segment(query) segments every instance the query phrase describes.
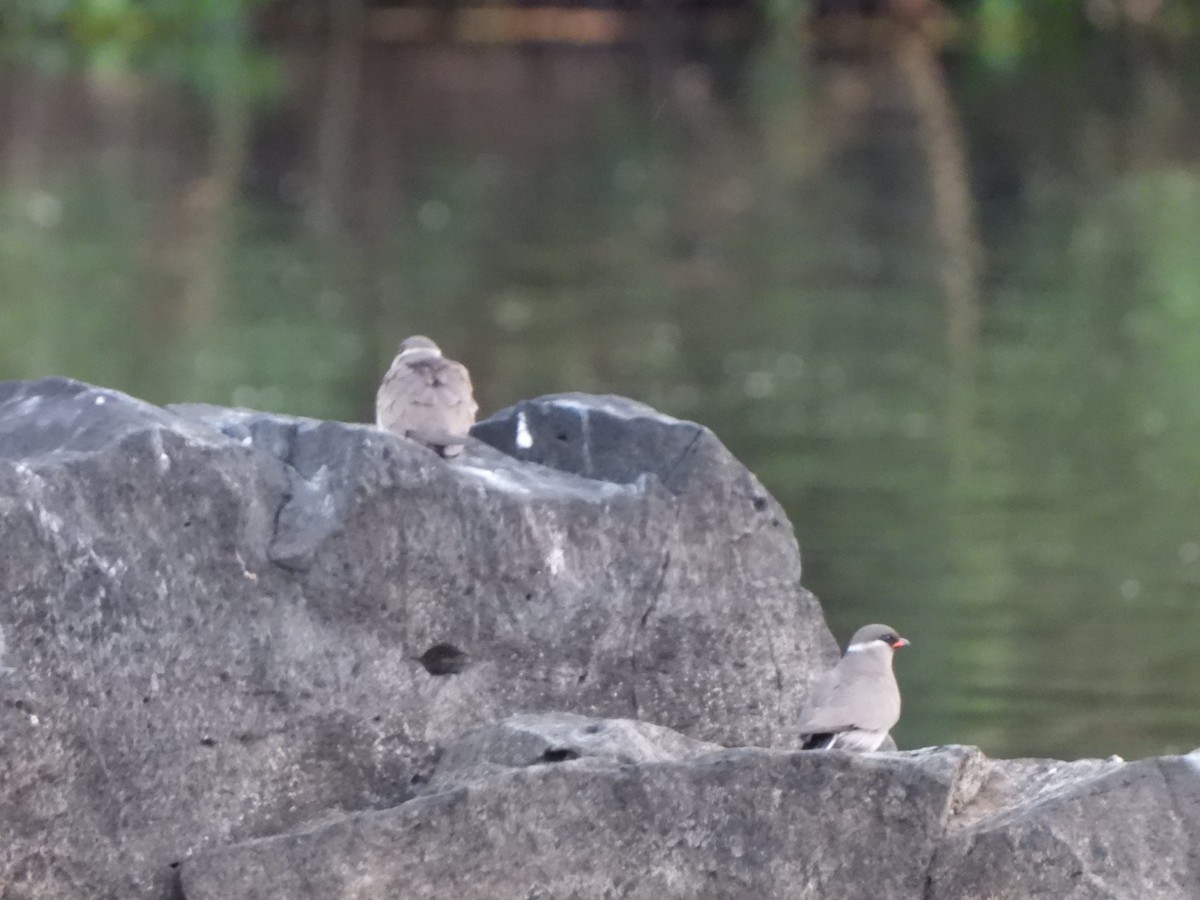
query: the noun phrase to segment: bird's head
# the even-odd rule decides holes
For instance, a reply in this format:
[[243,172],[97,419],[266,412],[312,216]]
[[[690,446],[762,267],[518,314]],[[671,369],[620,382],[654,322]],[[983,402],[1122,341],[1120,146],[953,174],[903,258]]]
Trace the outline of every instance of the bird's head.
[[406,361],[413,361],[424,359],[438,358],[442,356],[441,350],[434,341],[424,336],[418,335],[406,338],[400,345],[397,358]]
[[858,629],[853,636],[848,647],[847,652],[866,650],[884,650],[893,651],[901,647],[909,646],[910,642],[889,626],[881,624],[871,624]]

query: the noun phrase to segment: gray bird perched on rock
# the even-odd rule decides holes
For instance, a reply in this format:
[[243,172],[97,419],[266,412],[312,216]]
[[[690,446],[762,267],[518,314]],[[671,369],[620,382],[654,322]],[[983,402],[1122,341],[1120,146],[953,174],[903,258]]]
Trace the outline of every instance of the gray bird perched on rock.
[[376,424],[380,427],[424,443],[447,459],[461,453],[478,409],[467,369],[462,364],[445,358],[436,343],[424,336],[412,336],[403,341],[377,392],[376,403]]
[[900,693],[892,668],[894,649],[910,645],[908,641],[887,625],[872,624],[860,628],[854,635],[845,653],[836,665],[815,682],[800,716],[799,731],[804,749],[839,749],[871,753],[879,748],[899,718],[901,709]]

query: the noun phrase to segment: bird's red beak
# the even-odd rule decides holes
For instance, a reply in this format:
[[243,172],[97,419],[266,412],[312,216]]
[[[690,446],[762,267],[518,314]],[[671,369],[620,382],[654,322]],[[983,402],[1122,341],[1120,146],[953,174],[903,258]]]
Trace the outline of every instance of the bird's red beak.
[[898,637],[893,645],[893,649],[898,649],[902,647],[906,647],[910,645],[910,642],[906,639],[902,637]]

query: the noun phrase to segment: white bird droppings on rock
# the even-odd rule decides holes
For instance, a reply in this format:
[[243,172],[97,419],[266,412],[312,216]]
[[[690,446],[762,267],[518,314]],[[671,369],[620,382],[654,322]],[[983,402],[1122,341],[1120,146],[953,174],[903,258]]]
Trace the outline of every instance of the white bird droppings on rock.
[[530,449],[533,445],[533,439],[528,427],[527,420],[524,412],[518,412],[517,419],[516,442],[517,446],[523,449]]
[[555,545],[551,550],[547,558],[547,566],[551,574],[555,576],[559,575],[565,568],[565,554],[561,544],[557,540]]

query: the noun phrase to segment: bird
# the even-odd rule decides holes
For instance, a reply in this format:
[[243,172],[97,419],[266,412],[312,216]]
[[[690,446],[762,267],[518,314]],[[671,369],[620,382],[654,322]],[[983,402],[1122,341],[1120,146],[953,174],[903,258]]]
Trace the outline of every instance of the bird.
[[461,363],[445,358],[437,344],[427,337],[419,335],[404,339],[376,394],[376,426],[421,442],[448,459],[461,453],[478,409],[468,370]]
[[861,752],[872,752],[878,749],[900,717],[901,698],[892,667],[894,650],[910,643],[891,627],[881,624],[869,624],[855,632],[844,654],[835,666],[816,681],[801,712],[798,728],[804,749],[840,749]]

